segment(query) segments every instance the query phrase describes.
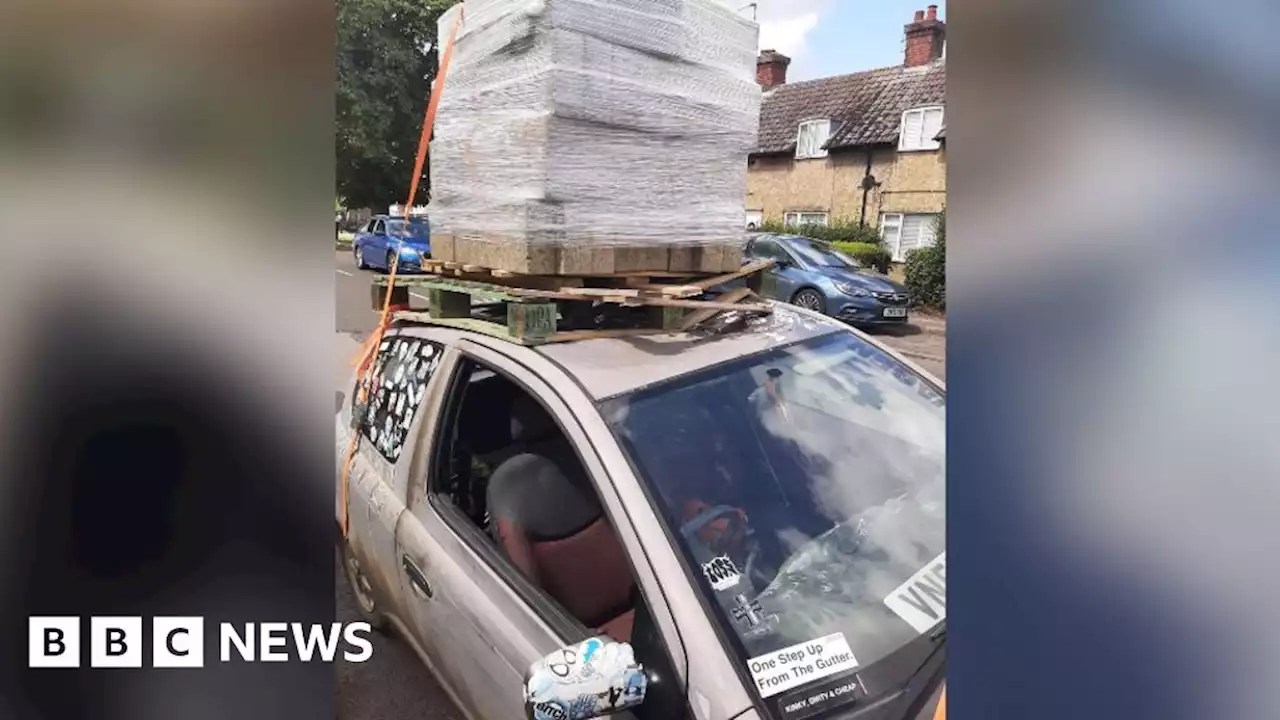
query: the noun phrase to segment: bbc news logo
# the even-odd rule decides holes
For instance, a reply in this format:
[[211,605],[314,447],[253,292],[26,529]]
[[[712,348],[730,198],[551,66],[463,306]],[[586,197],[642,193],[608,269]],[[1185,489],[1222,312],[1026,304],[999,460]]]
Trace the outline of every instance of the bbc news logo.
[[[371,626],[364,622],[311,625],[278,622],[234,624],[224,622],[217,625],[218,662],[333,662],[343,646],[342,659],[352,663],[366,662],[372,656]],[[89,668],[140,668],[144,666],[144,650],[147,646],[142,617],[90,617],[88,638]],[[205,621],[203,617],[153,617],[150,626],[150,668],[199,668],[205,665]],[[77,668],[82,665],[82,618],[73,616],[29,617],[29,668]]]

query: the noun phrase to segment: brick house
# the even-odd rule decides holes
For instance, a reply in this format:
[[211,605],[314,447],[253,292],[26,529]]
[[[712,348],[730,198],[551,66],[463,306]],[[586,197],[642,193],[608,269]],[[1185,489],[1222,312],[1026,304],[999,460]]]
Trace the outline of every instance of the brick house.
[[767,221],[787,224],[853,222],[879,228],[895,261],[903,260],[907,251],[933,242],[933,219],[945,206],[945,23],[936,18],[936,6],[930,6],[905,27],[904,64],[852,74],[790,84],[785,81],[790,59],[772,50],[763,50],[758,59],[757,78],[764,90],[758,146],[749,159],[747,214],[748,228]]

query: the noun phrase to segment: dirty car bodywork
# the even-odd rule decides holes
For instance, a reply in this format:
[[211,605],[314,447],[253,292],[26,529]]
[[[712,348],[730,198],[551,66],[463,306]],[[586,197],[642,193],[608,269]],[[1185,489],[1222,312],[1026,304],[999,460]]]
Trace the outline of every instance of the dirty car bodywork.
[[[399,634],[438,678],[460,708],[471,718],[523,717],[522,684],[527,668],[552,652],[595,633],[514,568],[462,499],[445,497],[456,440],[468,421],[458,413],[458,400],[498,375],[534,398],[551,414],[582,464],[627,559],[639,599],[635,630],[636,655],[658,678],[645,705],[620,717],[791,718],[778,695],[764,697],[737,635],[673,527],[658,489],[606,410],[610,404],[726,367],[806,343],[837,342],[836,355],[797,354],[792,365],[843,360],[846,346],[942,399],[942,384],[873,340],[816,313],[780,305],[774,314],[714,337],[679,335],[626,339],[595,339],[530,348],[453,328],[411,324],[392,327],[381,345],[375,367],[378,383],[368,408],[353,408],[349,391],[335,416],[335,458],[343,461],[353,433],[361,434],[350,472],[347,539],[340,542],[348,578],[368,619]],[[913,719],[931,711],[944,669],[943,635],[924,633],[867,667],[850,670],[850,682],[866,687],[823,710],[820,716]],[[798,685],[787,698],[823,685],[818,682]],[[506,423],[497,413],[483,422]]]

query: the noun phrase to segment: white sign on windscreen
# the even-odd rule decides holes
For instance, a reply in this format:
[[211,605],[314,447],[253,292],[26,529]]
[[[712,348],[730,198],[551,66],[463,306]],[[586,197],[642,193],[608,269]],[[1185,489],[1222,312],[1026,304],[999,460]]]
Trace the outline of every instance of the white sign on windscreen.
[[917,632],[924,633],[946,618],[946,554],[945,551],[884,598],[885,605],[914,628]]

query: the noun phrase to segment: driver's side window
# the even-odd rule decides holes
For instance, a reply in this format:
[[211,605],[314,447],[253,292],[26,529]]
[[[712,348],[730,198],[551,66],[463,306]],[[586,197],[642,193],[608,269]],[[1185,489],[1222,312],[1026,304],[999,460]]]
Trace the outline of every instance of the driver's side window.
[[[670,656],[636,582],[626,550],[608,518],[588,470],[558,417],[518,380],[499,369],[469,358],[459,365],[442,417],[428,492],[429,501],[464,542],[522,599],[530,612],[541,617],[563,637],[602,634],[633,645],[638,660],[661,677],[674,678]],[[651,687],[651,698],[633,712],[638,719],[685,716],[685,696],[670,682]]]
[[384,221],[380,220],[376,220],[373,225],[372,233],[376,235],[381,235],[385,233],[385,226]]

